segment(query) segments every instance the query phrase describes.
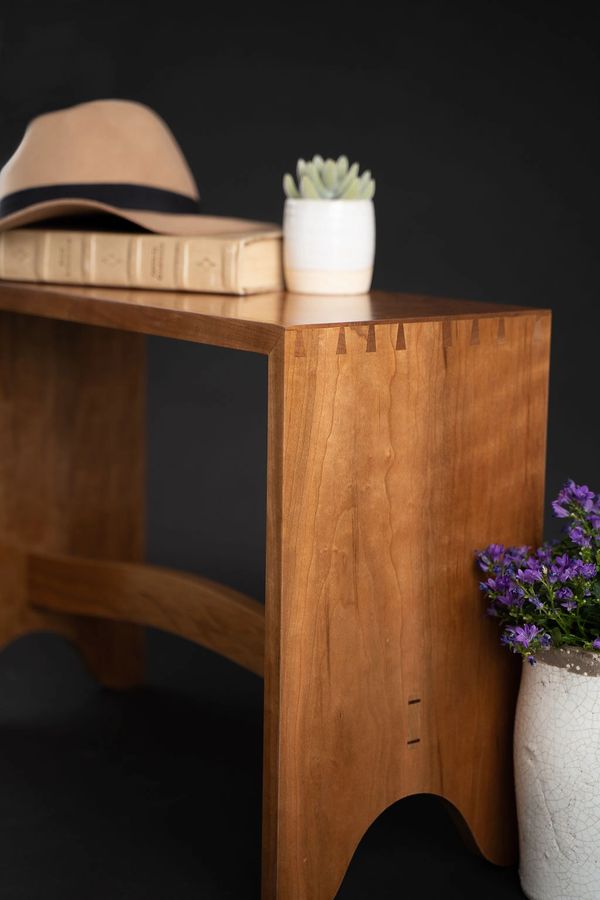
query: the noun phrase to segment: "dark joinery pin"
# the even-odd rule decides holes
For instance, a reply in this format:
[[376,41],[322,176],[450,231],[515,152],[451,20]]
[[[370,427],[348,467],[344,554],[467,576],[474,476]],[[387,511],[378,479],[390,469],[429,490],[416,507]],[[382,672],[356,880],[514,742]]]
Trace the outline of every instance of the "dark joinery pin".
[[395,349],[398,350],[406,350],[406,340],[404,326],[401,322],[398,326],[397,333]]

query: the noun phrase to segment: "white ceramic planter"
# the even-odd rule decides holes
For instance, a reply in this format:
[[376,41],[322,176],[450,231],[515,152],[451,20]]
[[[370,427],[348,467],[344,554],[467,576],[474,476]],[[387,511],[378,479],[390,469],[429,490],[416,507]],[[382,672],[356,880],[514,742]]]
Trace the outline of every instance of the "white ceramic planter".
[[283,254],[285,279],[288,290],[297,293],[338,294],[359,294],[368,292],[372,279],[375,249],[375,218],[373,200],[320,200],[287,198],[285,202],[283,222]]
[[600,654],[561,649],[540,653],[535,668],[525,662],[517,707],[514,740],[514,756],[520,851],[520,877],[523,890],[531,900],[598,900],[600,896]]

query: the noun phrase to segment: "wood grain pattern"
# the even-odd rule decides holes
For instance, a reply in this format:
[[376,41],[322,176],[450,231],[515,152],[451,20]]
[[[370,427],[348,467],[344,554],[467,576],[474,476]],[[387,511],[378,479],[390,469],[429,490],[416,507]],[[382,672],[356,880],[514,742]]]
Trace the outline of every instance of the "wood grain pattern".
[[488,316],[497,317],[501,312],[510,317],[528,314],[525,308],[490,303],[378,291],[364,295],[342,296],[310,295],[279,292],[242,297],[180,292],[149,291],[0,282],[0,309],[148,334],[158,335],[269,354],[286,330],[334,325],[391,323]]
[[27,587],[30,606],[56,613],[71,613],[155,627],[181,636],[207,647],[259,675],[263,675],[264,657],[264,605],[228,587],[198,576],[146,564],[123,563],[29,553],[27,557]]
[[[264,665],[265,689],[263,839],[263,897],[267,900],[333,900],[358,841],[375,818],[394,801],[418,791],[441,795],[486,858],[502,864],[514,860],[516,830],[513,807],[511,733],[519,663],[500,648],[494,623],[485,618],[472,551],[492,541],[533,544],[540,539],[544,480],[550,323],[548,311],[380,292],[353,298],[281,294],[232,297],[3,284],[0,288],[0,467],[0,644],[35,629],[53,628],[78,643],[99,678],[110,684],[130,684],[139,674],[139,628],[120,619],[148,622],[196,638],[257,671],[262,624],[254,606],[172,572],[155,576],[134,565],[142,555],[143,415],[143,334],[156,334],[269,354],[269,411],[267,551]],[[30,606],[30,598],[65,614]]]
[[269,555],[266,618],[264,900],[332,900],[357,844],[372,821],[391,803],[416,791],[443,795],[466,823],[482,853],[497,864],[514,861],[516,831],[511,770],[511,733],[519,663],[499,646],[497,628],[485,617],[472,552],[490,542],[533,543],[540,539],[543,500],[550,316],[538,312],[516,317],[485,318],[405,323],[400,341],[397,326],[374,324],[374,342],[367,325],[345,327],[345,353],[339,353],[339,329],[303,330],[304,356],[295,353],[296,337],[292,330],[270,358]]
[[[124,560],[140,559],[143,551],[143,430],[144,352],[141,336],[6,313],[0,314],[0,542],[42,550]],[[139,681],[142,669],[142,636],[139,628],[126,624],[51,615],[28,608],[23,559],[0,550],[2,573],[0,580],[0,646],[33,630],[56,630],[76,643],[96,676],[106,685],[123,686]]]

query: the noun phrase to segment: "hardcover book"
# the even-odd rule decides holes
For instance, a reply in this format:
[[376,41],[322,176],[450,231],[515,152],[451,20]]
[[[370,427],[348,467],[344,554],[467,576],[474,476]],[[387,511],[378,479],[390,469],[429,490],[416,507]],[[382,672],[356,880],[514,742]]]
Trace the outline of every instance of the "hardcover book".
[[210,235],[182,236],[162,235],[151,233],[125,233],[27,228],[10,230],[0,233],[0,278],[6,280],[201,292],[243,294],[283,290],[281,230],[274,226],[269,229]]

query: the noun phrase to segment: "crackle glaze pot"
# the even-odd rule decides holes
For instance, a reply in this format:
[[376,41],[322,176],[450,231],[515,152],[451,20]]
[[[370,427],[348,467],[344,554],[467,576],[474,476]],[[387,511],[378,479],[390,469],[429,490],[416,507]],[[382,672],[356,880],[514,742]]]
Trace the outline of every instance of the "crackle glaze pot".
[[283,262],[286,287],[290,292],[320,294],[360,294],[368,292],[372,281],[375,250],[375,220],[373,200],[357,200],[297,199],[289,198],[285,201],[283,221]]
[[598,900],[600,896],[600,654],[582,651],[575,648],[551,649],[539,654],[536,667],[525,662],[518,700],[514,736],[514,757],[520,852],[520,877],[523,890],[530,900]]

